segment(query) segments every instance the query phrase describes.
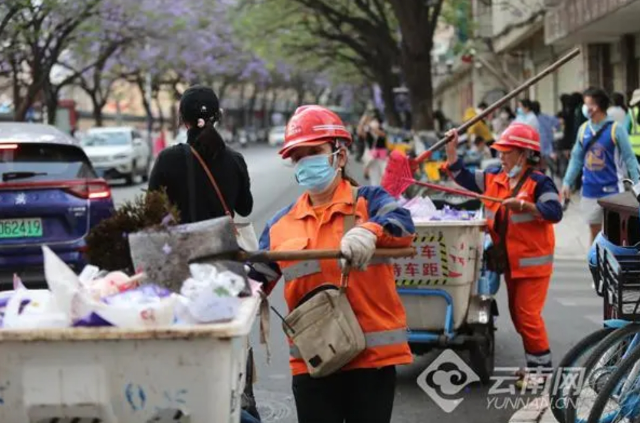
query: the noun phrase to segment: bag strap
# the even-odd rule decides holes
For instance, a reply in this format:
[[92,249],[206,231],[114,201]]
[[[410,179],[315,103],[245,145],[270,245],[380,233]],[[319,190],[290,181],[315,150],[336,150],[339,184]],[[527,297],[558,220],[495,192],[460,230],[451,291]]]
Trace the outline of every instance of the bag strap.
[[[609,124],[612,122],[608,121],[604,123],[604,124],[593,136],[585,146],[583,143],[583,151],[585,157],[588,151],[604,132],[609,126]],[[585,123],[585,132],[589,126],[588,122],[586,125]],[[584,131],[583,133],[583,138],[584,136]]]
[[187,169],[187,186],[189,203],[189,212],[191,224],[197,221],[196,198],[195,187],[194,168],[193,157],[190,153],[189,145],[184,143],[183,147],[185,154]]
[[[498,233],[500,237],[500,242],[504,244],[504,241],[506,237],[507,228],[508,226],[509,210],[505,208],[503,213],[501,217],[500,226],[498,229]],[[529,167],[525,172],[512,191],[509,198],[515,198],[533,171],[533,168]]]
[[[345,234],[355,226],[356,216],[357,202],[357,198],[358,188],[353,186],[350,187],[353,203],[353,207],[352,212],[344,217],[344,230],[343,234]],[[340,288],[343,293],[348,286],[350,270],[347,265],[347,268],[343,270],[341,277]]]
[[200,154],[191,146],[189,146],[193,154],[199,162],[201,166],[205,172],[211,184],[214,188],[224,209],[227,216],[232,217],[230,210],[215,179]]
[[354,205],[351,213],[345,216],[344,221],[344,235],[355,226],[356,215],[357,197],[358,188],[351,186],[351,192]]

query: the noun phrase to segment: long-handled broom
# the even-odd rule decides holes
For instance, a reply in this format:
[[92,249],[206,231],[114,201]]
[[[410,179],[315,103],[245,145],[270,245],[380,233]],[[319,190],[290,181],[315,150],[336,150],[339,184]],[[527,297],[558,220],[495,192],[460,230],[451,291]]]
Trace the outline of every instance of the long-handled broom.
[[[381,186],[393,195],[393,193],[403,193],[413,182],[413,175],[419,164],[428,159],[434,151],[438,150],[443,147],[450,141],[450,137],[445,137],[437,142],[415,159],[410,159],[398,151],[394,151],[391,153],[381,182]],[[571,60],[580,53],[580,48],[576,48],[541,72],[524,83],[491,105],[482,112],[464,123],[456,129],[460,133],[464,133],[469,128],[505,104],[520,93]]]
[[[492,202],[502,203],[504,200],[497,198],[480,194],[470,191],[430,183],[419,181],[413,179],[409,179],[404,181],[410,185],[417,185],[429,188],[440,191],[459,195],[483,200],[487,201]],[[399,193],[389,193],[393,195],[393,196],[398,197],[402,192]]]

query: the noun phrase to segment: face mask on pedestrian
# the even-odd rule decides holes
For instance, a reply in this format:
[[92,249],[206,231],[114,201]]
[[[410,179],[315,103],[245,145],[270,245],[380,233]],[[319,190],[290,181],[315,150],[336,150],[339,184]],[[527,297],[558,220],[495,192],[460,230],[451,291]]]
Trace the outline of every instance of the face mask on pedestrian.
[[517,110],[517,114],[521,116],[523,116],[525,113],[522,107],[518,107]]
[[[330,154],[322,154],[304,157],[297,162],[295,166],[295,176],[299,185],[313,193],[320,193],[326,190],[334,180],[338,172],[336,165],[338,161],[337,156],[338,152]],[[330,156],[334,156],[334,165],[330,165]]]
[[504,112],[501,112],[500,114],[500,118],[503,120],[508,120],[509,116],[508,113]]
[[523,168],[522,164],[521,164],[523,155],[518,160],[518,161],[507,173],[508,177],[510,178],[514,178],[516,177],[522,172]]
[[582,113],[585,118],[590,119],[593,112],[592,111],[587,105],[588,104],[583,104],[582,107]]

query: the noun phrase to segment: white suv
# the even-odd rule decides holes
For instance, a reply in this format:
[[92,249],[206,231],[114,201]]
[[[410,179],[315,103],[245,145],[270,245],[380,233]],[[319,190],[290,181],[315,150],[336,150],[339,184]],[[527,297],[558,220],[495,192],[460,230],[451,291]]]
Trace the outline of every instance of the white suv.
[[134,127],[105,127],[90,129],[82,140],[82,144],[85,151],[99,175],[107,179],[114,179],[125,178],[128,185],[133,184],[136,176],[141,176],[145,183],[148,179],[149,173],[153,158],[151,146]]

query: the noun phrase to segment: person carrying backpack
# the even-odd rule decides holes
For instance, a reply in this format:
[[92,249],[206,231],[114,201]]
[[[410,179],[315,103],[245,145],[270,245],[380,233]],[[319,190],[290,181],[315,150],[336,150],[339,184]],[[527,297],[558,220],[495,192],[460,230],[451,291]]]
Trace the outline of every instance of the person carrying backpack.
[[627,176],[636,184],[639,177],[638,164],[632,149],[626,129],[606,115],[611,102],[607,94],[600,88],[589,88],[583,93],[584,101],[582,108],[583,114],[588,120],[581,125],[577,135],[577,141],[574,145],[567,171],[563,179],[562,195],[565,200],[570,198],[572,189],[581,170],[583,174],[582,196],[580,205],[584,220],[590,227],[592,244],[601,229],[603,217],[602,207],[598,203],[598,199],[622,192],[624,188],[622,180]]

